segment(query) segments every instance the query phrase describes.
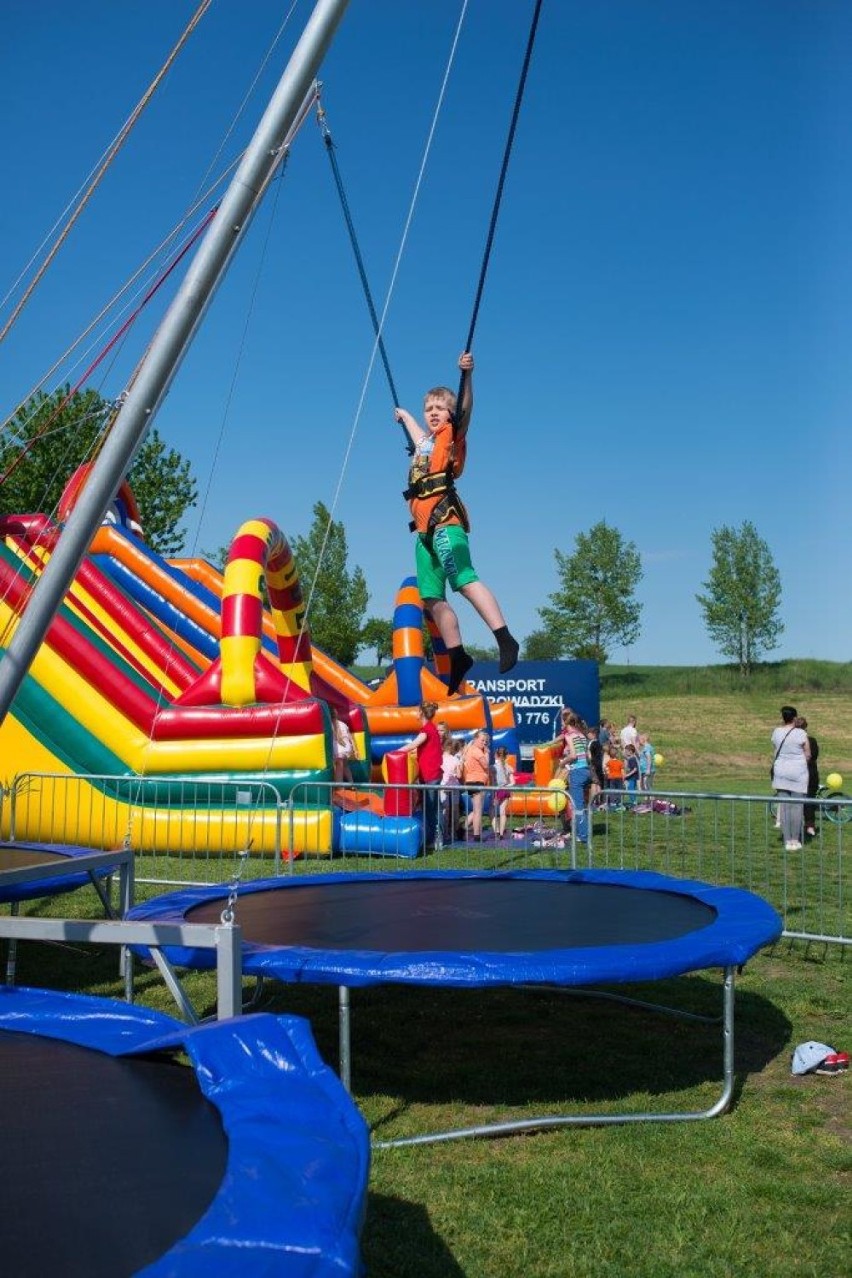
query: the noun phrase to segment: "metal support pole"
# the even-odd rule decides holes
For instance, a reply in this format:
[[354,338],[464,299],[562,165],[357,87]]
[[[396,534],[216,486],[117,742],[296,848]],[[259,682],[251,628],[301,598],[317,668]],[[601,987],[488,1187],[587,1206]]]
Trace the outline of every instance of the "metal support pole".
[[350,992],[348,987],[340,986],[338,991],[339,1009],[339,1068],[340,1078],[346,1090],[351,1093],[351,1035],[350,1012]]
[[[119,916],[122,920],[126,919],[135,901],[135,861],[131,851],[131,856],[119,866]],[[134,1002],[134,961],[133,954],[129,946],[123,945],[120,954],[120,965],[123,971],[126,1002],[130,1003]]]
[[[14,937],[10,937],[8,943],[5,977],[5,983],[9,986],[14,986],[16,982],[17,960],[17,939]],[[11,917],[17,917],[19,913],[19,903],[13,900],[10,904],[10,913]]]
[[154,336],[149,352],[108,436],[87,483],[38,582],[0,665],[0,722],[4,719],[96,532],[155,416],[209,303],[249,225],[251,217],[280,158],[281,149],[348,4],[348,0],[317,0],[312,14],[248,148],[176,296]]
[[217,964],[217,1019],[224,1019],[236,1016],[242,1012],[242,929],[237,923],[222,924],[215,929]]

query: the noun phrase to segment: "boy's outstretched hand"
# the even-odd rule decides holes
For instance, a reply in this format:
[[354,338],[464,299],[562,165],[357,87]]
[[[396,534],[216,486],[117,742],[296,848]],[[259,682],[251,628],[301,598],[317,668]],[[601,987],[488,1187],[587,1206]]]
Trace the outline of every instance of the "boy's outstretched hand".
[[407,429],[411,430],[412,428],[416,430],[420,429],[417,422],[407,410],[398,406],[394,408],[394,416],[396,421],[403,424]]
[[459,356],[458,365],[461,372],[472,372],[474,367],[474,359],[471,352],[464,352]]

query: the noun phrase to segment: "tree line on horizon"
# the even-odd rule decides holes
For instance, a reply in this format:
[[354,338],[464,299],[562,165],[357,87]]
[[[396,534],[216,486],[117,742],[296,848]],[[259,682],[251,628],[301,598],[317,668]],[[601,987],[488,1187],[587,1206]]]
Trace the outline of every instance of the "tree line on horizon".
[[[635,644],[641,632],[642,606],[636,595],[643,573],[640,552],[615,528],[602,519],[586,532],[577,533],[572,551],[554,550],[558,585],[538,611],[542,624],[523,641],[522,658],[530,660],[583,658],[606,662],[613,647]],[[79,464],[94,457],[115,416],[115,406],[92,388],[73,392],[66,386],[49,395],[39,391],[8,420],[0,440],[0,515],[56,511],[65,484]],[[708,577],[695,597],[712,643],[747,677],[761,657],[776,648],[784,628],[781,616],[781,581],[770,548],[749,519],[737,527],[723,525],[711,531],[711,563]],[[367,616],[369,593],[363,570],[349,567],[346,530],[318,500],[309,532],[290,538],[308,608],[312,641],[342,665],[351,666],[361,650],[374,651],[378,666],[391,658],[393,625],[389,619]],[[165,444],[154,427],[138,451],[128,476],[138,505],[147,544],[166,557],[180,554],[185,546],[184,516],[197,503],[198,489],[188,461]],[[228,546],[205,553],[216,566],[224,567]],[[480,659],[491,659],[497,652],[470,646],[470,653]]]

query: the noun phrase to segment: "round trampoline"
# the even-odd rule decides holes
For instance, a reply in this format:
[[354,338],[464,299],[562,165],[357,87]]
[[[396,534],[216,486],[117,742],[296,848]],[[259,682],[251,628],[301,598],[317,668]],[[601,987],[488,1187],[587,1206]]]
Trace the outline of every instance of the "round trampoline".
[[[782,920],[769,905],[753,893],[646,872],[533,870],[509,872],[420,872],[306,875],[255,881],[240,888],[234,914],[243,931],[243,972],[286,982],[335,983],[341,990],[341,1074],[348,1087],[350,1066],[348,989],[385,982],[436,986],[547,985],[571,987],[653,981],[710,968],[724,969],[723,1034],[724,1082],[720,1097],[708,1110],[674,1114],[564,1116],[493,1125],[382,1143],[399,1144],[568,1124],[708,1117],[728,1109],[733,1091],[734,974],[756,951],[780,937]],[[219,920],[230,890],[226,885],[177,891],[136,906],[130,916],[138,920],[199,923]],[[210,951],[167,948],[168,958],[179,966],[210,967]]]
[[[116,918],[116,912],[111,904],[107,880],[114,875],[118,878],[119,912],[126,913],[133,901],[133,853],[127,848],[118,848],[108,851],[83,846],[15,841],[0,844],[0,903],[8,904],[13,917],[17,916],[22,902],[71,892],[90,884],[95,888],[106,918]],[[15,984],[17,964],[17,940],[10,937],[6,954],[5,975],[7,984]]]
[[[97,852],[94,848],[42,843],[2,843],[0,847],[0,902],[10,903],[73,891],[115,873],[115,866],[103,866],[93,870],[75,870],[75,861]],[[56,874],[34,878],[25,877],[33,870],[41,871],[50,864],[56,868]]]
[[[370,1152],[365,1125],[334,1074],[320,1060],[307,1024],[299,1018],[258,1015],[191,1029],[161,1014],[104,999],[20,989],[0,990],[0,1065],[2,1069],[0,1167],[4,1188],[0,1244],[7,1271],[21,1276],[54,1273],[98,1278],[132,1274],[190,1276],[230,1271],[239,1253],[240,1269],[311,1276],[359,1273],[358,1238],[365,1205]],[[191,1069],[173,1059],[181,1051],[189,1057]]]
[[[643,872],[534,870],[507,873],[419,872],[319,875],[259,880],[241,886],[234,914],[243,931],[243,971],[287,981],[313,981],[355,986],[391,982],[454,986],[527,983],[566,985],[647,981],[707,968],[737,966],[780,935],[781,922],[774,909],[752,893]],[[135,906],[129,917],[146,921],[217,922],[228,896],[228,886],[183,889]],[[167,949],[168,956],[178,965],[198,967],[212,963],[209,951]]]

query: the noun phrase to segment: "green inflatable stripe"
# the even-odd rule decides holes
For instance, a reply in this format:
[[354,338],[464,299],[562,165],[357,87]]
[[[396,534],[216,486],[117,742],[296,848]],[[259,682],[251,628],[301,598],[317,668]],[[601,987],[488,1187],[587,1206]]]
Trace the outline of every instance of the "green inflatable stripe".
[[29,673],[23,681],[10,711],[36,739],[73,771],[79,773],[100,773],[116,775],[128,775],[127,765],[90,731],[86,728]]

